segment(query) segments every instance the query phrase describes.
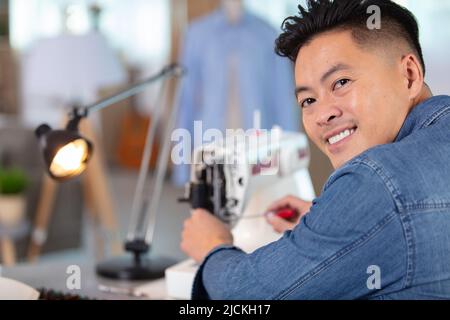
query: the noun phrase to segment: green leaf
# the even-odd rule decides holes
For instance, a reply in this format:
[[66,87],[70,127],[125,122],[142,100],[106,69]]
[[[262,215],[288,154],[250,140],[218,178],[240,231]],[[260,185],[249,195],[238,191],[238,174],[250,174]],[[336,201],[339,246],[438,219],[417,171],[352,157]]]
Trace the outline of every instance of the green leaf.
[[0,193],[9,195],[22,193],[26,188],[28,184],[27,178],[23,170],[16,168],[8,169],[4,169],[0,168]]

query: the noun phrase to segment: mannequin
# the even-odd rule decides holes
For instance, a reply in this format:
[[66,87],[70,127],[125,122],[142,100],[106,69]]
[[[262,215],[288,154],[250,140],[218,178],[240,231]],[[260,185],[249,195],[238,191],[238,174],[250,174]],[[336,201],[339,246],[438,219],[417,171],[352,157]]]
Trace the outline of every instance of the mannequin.
[[[226,134],[226,129],[240,129],[247,130],[253,128],[253,115],[256,110],[260,110],[262,115],[262,128],[269,129],[276,124],[286,130],[298,131],[298,117],[295,99],[292,94],[294,90],[291,65],[274,54],[273,45],[278,33],[272,26],[262,19],[248,11],[244,0],[219,0],[219,9],[192,22],[186,31],[180,58],[181,63],[190,71],[184,80],[180,90],[178,127],[188,130],[192,137],[195,121],[202,121],[203,129],[217,129]],[[181,164],[174,167],[172,179],[175,185],[182,185],[189,181],[189,164]]]
[[[242,128],[241,114],[239,102],[239,90],[238,82],[239,80],[237,75],[239,66],[239,58],[237,52],[231,53],[226,62],[228,65],[228,96],[226,126],[227,129],[238,129]],[[234,26],[239,24],[242,20],[244,13],[244,9],[242,0],[222,0],[222,9],[229,23]]]
[[221,6],[224,11],[227,18],[231,24],[237,24],[241,19],[244,13],[244,7],[242,1],[243,0],[222,0]]

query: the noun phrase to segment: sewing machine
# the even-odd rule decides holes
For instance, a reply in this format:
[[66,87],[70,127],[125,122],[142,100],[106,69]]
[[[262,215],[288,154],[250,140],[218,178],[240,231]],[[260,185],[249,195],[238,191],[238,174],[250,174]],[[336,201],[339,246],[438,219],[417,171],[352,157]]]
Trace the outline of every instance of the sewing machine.
[[[265,219],[263,214],[269,205],[281,198],[288,195],[294,195],[310,202],[315,196],[308,168],[310,158],[307,138],[304,134],[295,132],[284,132],[279,128],[275,128],[270,131],[255,130],[250,134],[227,137],[227,141],[205,145],[194,150],[193,163],[191,167],[191,178],[186,190],[186,195],[182,201],[190,202],[192,209],[201,208],[206,209],[223,221],[231,226],[235,245],[249,253],[264,245],[277,240],[281,235],[275,232]],[[187,260],[167,269],[165,273],[168,293],[173,298],[190,299],[192,284],[198,265],[192,260]]]

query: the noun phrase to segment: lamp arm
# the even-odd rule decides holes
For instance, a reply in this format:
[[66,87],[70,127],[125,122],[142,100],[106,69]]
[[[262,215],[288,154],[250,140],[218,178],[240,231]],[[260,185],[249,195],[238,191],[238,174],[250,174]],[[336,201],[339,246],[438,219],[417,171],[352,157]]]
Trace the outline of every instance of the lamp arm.
[[182,76],[185,72],[184,68],[179,65],[175,63],[165,67],[157,74],[147,79],[137,83],[126,89],[118,93],[94,103],[83,108],[74,108],[69,116],[70,116],[71,120],[78,121],[82,118],[87,117],[89,113],[98,111],[115,103],[119,102],[140,92],[144,90],[146,86],[152,83],[164,78],[173,76],[178,77]]

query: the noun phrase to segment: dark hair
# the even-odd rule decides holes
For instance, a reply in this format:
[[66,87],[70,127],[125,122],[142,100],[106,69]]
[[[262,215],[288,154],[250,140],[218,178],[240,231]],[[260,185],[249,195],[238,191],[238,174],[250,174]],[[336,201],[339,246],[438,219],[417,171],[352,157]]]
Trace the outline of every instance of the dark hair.
[[[421,46],[419,40],[419,28],[415,17],[410,11],[390,0],[307,0],[306,8],[299,5],[299,16],[291,16],[285,19],[282,25],[283,32],[276,41],[276,53],[281,56],[286,57],[295,62],[300,49],[318,35],[325,32],[335,30],[351,30],[353,38],[360,46],[373,44],[378,41],[385,45],[385,40],[393,40],[404,39],[418,57],[425,74],[425,65]],[[373,5],[377,6],[381,9],[382,25],[381,29],[370,30],[367,26],[367,21],[371,13],[367,13],[367,8]]]

